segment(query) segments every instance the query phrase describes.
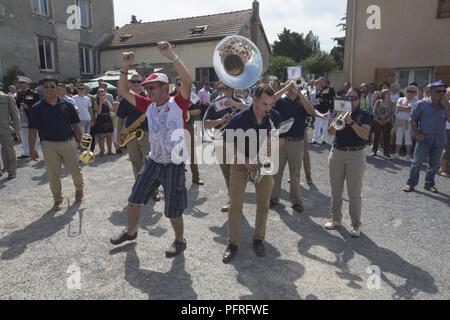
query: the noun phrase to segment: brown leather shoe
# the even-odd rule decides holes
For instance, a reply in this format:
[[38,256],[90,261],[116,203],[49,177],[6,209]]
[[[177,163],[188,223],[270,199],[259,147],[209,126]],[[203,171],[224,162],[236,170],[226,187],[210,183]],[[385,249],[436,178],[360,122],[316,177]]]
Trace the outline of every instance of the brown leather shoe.
[[59,201],[55,201],[53,206],[52,209],[54,211],[58,211],[62,210],[63,204],[63,200],[57,200]]
[[304,209],[302,205],[300,204],[296,204],[292,206],[292,209],[298,213],[303,213],[304,211]]
[[75,201],[77,202],[81,202],[83,200],[84,194],[83,190],[76,190],[75,195]]

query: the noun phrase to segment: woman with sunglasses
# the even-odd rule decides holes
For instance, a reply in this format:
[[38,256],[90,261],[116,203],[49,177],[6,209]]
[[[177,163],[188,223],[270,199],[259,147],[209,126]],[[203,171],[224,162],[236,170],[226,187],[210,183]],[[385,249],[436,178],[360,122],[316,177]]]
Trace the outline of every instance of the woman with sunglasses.
[[104,156],[105,152],[105,139],[107,145],[108,151],[108,155],[113,155],[112,148],[112,137],[114,129],[112,120],[110,112],[114,112],[113,107],[106,97],[106,91],[103,89],[98,89],[97,98],[94,104],[94,109],[97,114],[97,117],[95,123],[95,131],[98,137],[98,141],[100,149],[100,156]]
[[362,197],[361,196],[363,178],[366,166],[366,161],[365,146],[369,136],[371,123],[371,119],[370,115],[359,107],[361,94],[359,90],[355,88],[351,88],[347,93],[347,97],[352,101],[352,113],[345,118],[345,129],[338,131],[332,126],[329,127],[329,135],[335,135],[333,146],[330,152],[329,159],[330,180],[331,188],[331,210],[332,218],[324,227],[328,230],[332,230],[341,225],[342,219],[342,210],[344,182],[347,181],[347,186],[349,202],[349,212],[352,224],[350,234],[352,237],[360,237]]

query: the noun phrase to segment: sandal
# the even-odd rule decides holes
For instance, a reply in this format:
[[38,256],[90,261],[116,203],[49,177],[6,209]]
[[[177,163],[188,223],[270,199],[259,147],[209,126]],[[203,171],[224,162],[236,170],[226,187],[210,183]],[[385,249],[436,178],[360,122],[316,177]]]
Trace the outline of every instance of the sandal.
[[448,171],[442,170],[444,171],[439,171],[438,175],[442,176],[443,177],[448,177],[446,178],[450,177],[450,173]]

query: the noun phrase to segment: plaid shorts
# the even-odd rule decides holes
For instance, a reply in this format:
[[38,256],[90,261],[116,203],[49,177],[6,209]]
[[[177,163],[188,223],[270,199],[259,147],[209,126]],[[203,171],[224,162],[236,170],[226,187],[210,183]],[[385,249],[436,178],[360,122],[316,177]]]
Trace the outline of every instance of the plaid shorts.
[[186,180],[185,175],[185,165],[183,164],[178,165],[172,164],[166,165],[160,164],[154,161],[147,156],[145,160],[145,165],[138,175],[130,196],[128,200],[130,203],[141,204],[146,204],[152,195],[161,184],[163,187],[165,198],[165,206],[164,213],[167,218],[177,218],[181,216],[183,212],[187,207],[187,190],[185,184]]

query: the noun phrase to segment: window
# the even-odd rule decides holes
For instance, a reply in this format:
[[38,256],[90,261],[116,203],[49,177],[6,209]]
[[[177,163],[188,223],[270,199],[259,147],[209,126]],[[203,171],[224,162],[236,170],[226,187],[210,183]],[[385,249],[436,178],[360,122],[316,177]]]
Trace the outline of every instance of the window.
[[33,12],[44,16],[50,16],[48,0],[33,0]]
[[203,25],[201,26],[197,26],[191,29],[191,36],[199,36],[203,35],[204,32],[208,29],[208,25]]
[[419,89],[423,87],[431,82],[432,69],[404,69],[402,70],[397,70],[396,72],[395,81],[399,83],[402,89],[403,88],[407,87],[410,83],[415,82],[419,85]]
[[446,18],[450,18],[450,0],[438,0],[438,19]]
[[90,1],[88,0],[77,0],[77,5],[79,6],[80,10],[80,15],[81,27],[88,28],[90,28],[91,24],[90,13]]
[[214,68],[196,68],[196,81],[199,82],[203,83],[206,82],[211,82],[218,81],[218,78],[215,72]]
[[50,39],[38,38],[39,55],[40,69],[43,71],[55,71],[55,50],[54,41]]
[[80,47],[80,58],[81,72],[84,74],[92,74],[94,73],[93,62],[93,52],[92,48],[86,47]]

